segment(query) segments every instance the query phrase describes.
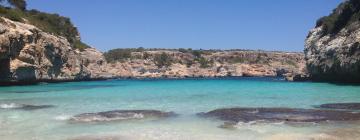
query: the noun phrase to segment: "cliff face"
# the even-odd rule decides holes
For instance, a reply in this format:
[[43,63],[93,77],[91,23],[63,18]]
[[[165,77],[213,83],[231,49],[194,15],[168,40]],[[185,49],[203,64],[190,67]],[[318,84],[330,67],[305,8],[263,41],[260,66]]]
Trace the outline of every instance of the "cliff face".
[[100,65],[103,60],[99,59],[91,65],[86,65],[89,63],[85,63],[86,57],[94,57],[90,54],[95,50],[91,49],[87,49],[82,52],[73,49],[67,39],[63,37],[53,35],[42,31],[36,27],[31,25],[12,21],[8,19],[0,17],[0,62],[1,66],[0,71],[0,81],[24,81],[28,82],[35,81],[51,81],[80,80],[93,78],[90,68],[99,64]]
[[[280,76],[291,77],[298,74],[304,74],[305,63],[303,53],[297,53],[274,52],[254,51],[217,51],[204,54],[199,58],[193,55],[175,50],[158,50],[154,51],[131,52],[131,58],[127,58],[123,60],[110,63],[108,63],[106,68],[109,73],[123,77],[140,77],[149,78],[168,77],[172,78],[195,77],[215,77],[238,76]],[[156,57],[166,53],[168,61],[172,64],[168,66],[159,66]],[[207,64],[203,64],[205,60]]]
[[316,27],[310,31],[305,43],[305,56],[307,67],[312,79],[316,80],[327,81],[356,82],[360,82],[360,1],[356,0],[350,0],[343,3],[330,15],[319,20]]
[[[131,53],[129,58],[119,61],[108,63],[102,53],[93,48],[86,48],[82,51],[74,48],[67,38],[45,32],[38,28],[30,24],[12,21],[6,18],[0,17],[0,85],[4,83],[23,83],[46,81],[44,82],[84,80],[114,78],[119,77],[146,78],[159,78],[164,77],[173,78],[196,77],[212,77],[235,76],[285,76],[290,77],[297,74],[303,74],[305,63],[303,54],[299,53],[274,52],[254,51],[216,51],[196,56],[176,50],[158,50],[154,51],[146,50]],[[165,54],[165,59],[161,56]],[[171,63],[165,62],[170,60]],[[163,64],[167,66],[159,66]]]

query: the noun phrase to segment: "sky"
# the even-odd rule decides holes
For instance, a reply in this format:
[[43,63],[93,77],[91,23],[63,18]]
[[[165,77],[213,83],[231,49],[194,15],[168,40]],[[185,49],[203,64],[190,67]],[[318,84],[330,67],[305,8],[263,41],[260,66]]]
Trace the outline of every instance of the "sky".
[[305,38],[310,29],[314,27],[317,19],[330,13],[343,0],[53,0],[49,1],[39,0],[27,0],[28,4],[28,9],[37,9],[41,11],[53,13],[57,13],[63,16],[70,17],[72,21],[78,28],[82,37],[82,41],[102,51],[117,48],[135,48],[139,47],[150,48],[182,48],[205,49],[240,49],[290,51],[303,51]]

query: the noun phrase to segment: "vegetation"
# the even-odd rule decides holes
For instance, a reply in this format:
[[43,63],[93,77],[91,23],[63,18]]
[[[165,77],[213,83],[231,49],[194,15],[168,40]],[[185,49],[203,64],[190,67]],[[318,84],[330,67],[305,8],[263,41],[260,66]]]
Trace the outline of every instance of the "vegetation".
[[151,55],[149,53],[145,52],[143,54],[143,59],[150,59]]
[[316,24],[316,28],[321,26],[324,30],[323,35],[330,34],[330,35],[334,35],[338,33],[341,29],[350,24],[356,21],[360,21],[360,1],[358,0],[348,0],[341,4],[338,8],[333,10],[333,13],[332,13],[328,16],[323,17],[318,20]]
[[213,60],[207,60],[206,58],[202,57],[198,59],[199,64],[200,62],[200,67],[203,68],[207,68],[212,66],[214,62]]
[[[160,67],[167,67],[174,63],[177,63],[185,65],[189,68],[195,64],[200,64],[200,68],[206,68],[214,66],[215,61],[221,63],[229,63],[234,64],[238,63],[255,64],[264,64],[269,65],[271,60],[267,53],[258,52],[250,53],[241,53],[235,52],[228,55],[222,56],[208,56],[216,51],[212,50],[202,50],[180,49],[173,50],[165,49],[155,49],[133,48],[124,48],[120,49],[114,49],[104,53],[106,60],[111,63],[120,61],[121,62],[134,59],[152,60],[156,66]],[[179,54],[173,55],[167,52],[162,52],[166,50],[175,52],[178,51],[183,53],[187,53],[193,56]],[[284,64],[295,65],[296,62],[285,62],[284,60]],[[151,53],[148,51],[159,51],[162,53],[157,54]],[[207,57],[204,55],[208,55]]]
[[124,60],[132,58],[131,57],[132,50],[130,49],[114,49],[104,53],[105,58],[107,61],[108,62],[124,61]]
[[244,63],[245,61],[245,59],[241,57],[237,56],[231,56],[228,61],[230,61],[228,62],[234,64],[237,63]]
[[163,53],[155,55],[154,60],[155,64],[160,68],[165,67],[163,66],[167,67],[171,65],[173,60],[172,57],[164,52]]
[[297,67],[297,63],[291,60],[285,60],[285,64],[290,65]]
[[[145,52],[145,48],[141,47],[137,48],[121,48],[110,50],[109,51],[104,53],[105,59],[109,62],[124,61],[133,57],[146,59],[149,59],[151,55],[149,53]],[[133,52],[144,52],[142,56],[133,56],[132,53]]]
[[3,0],[0,0],[0,3],[2,3],[6,2],[12,6],[18,9],[23,11],[27,9],[26,8],[27,5],[25,0],[5,0],[7,1]]
[[[31,24],[46,32],[56,35],[65,37],[72,45],[72,47],[78,49],[82,50],[89,47],[89,46],[84,43],[80,41],[79,34],[77,29],[71,22],[69,18],[61,16],[57,14],[50,14],[42,12],[35,10],[26,10],[26,4],[25,0],[6,0],[7,3],[14,7],[15,8],[3,7],[5,6],[0,6],[0,16],[7,18],[11,20]],[[5,0],[0,0],[0,3],[5,4]]]
[[74,44],[73,42],[73,47],[80,50],[81,51],[85,50],[86,48],[90,48],[90,46],[88,46],[88,45],[84,43],[79,40],[75,40]]

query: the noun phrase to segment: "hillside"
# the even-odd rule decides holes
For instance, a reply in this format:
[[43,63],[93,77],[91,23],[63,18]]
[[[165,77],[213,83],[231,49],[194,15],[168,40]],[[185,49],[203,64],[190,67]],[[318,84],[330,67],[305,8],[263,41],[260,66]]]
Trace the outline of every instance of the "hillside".
[[318,20],[315,28],[310,31],[305,43],[305,58],[307,62],[307,68],[313,80],[322,81],[352,82],[360,82],[360,11],[360,0],[348,0],[339,5],[331,14]]
[[286,76],[290,77],[299,74],[304,74],[305,61],[302,53],[275,52],[258,51],[244,50],[205,50],[177,49],[170,50],[158,49],[147,49],[139,48],[137,49],[117,49],[111,50],[105,53],[105,57],[110,64],[116,67],[117,70],[121,70],[120,74],[124,76],[135,77],[213,77],[236,76]]
[[5,7],[0,5],[0,16],[3,17],[10,19],[10,20],[33,25],[45,32],[49,33],[53,35],[65,37],[69,42],[71,46],[71,47],[82,50],[89,47],[85,43],[81,42],[80,35],[80,34],[75,26],[74,26],[69,18],[61,16],[57,14],[52,14],[41,12],[37,10],[34,9],[30,10],[23,10],[16,8]]

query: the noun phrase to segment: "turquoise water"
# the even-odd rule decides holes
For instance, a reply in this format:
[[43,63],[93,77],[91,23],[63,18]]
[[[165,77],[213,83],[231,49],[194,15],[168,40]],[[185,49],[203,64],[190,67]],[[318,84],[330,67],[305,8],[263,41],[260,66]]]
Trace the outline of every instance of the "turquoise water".
[[[0,139],[9,140],[49,140],[65,140],[83,137],[121,137],[121,139],[138,140],[218,140],[223,139],[227,140],[258,139],[310,139],[314,137],[324,139],[332,137],[332,133],[346,131],[346,137],[353,139],[359,138],[360,122],[333,122],[318,124],[303,124],[299,125],[280,123],[256,123],[238,124],[235,130],[230,130],[218,128],[224,122],[196,117],[196,113],[209,111],[214,109],[226,107],[278,107],[311,108],[315,105],[327,103],[360,102],[360,86],[340,85],[323,83],[297,82],[286,82],[281,79],[273,78],[239,78],[237,79],[209,79],[198,80],[194,79],[182,80],[118,80],[83,82],[75,82],[26,86],[0,87],[0,125]],[[180,116],[168,119],[152,121],[139,121],[75,124],[70,123],[66,120],[73,115],[82,113],[106,111],[120,109],[154,109],[164,111],[175,111]],[[29,111],[10,109],[5,105],[13,104],[53,105],[56,107]]]

